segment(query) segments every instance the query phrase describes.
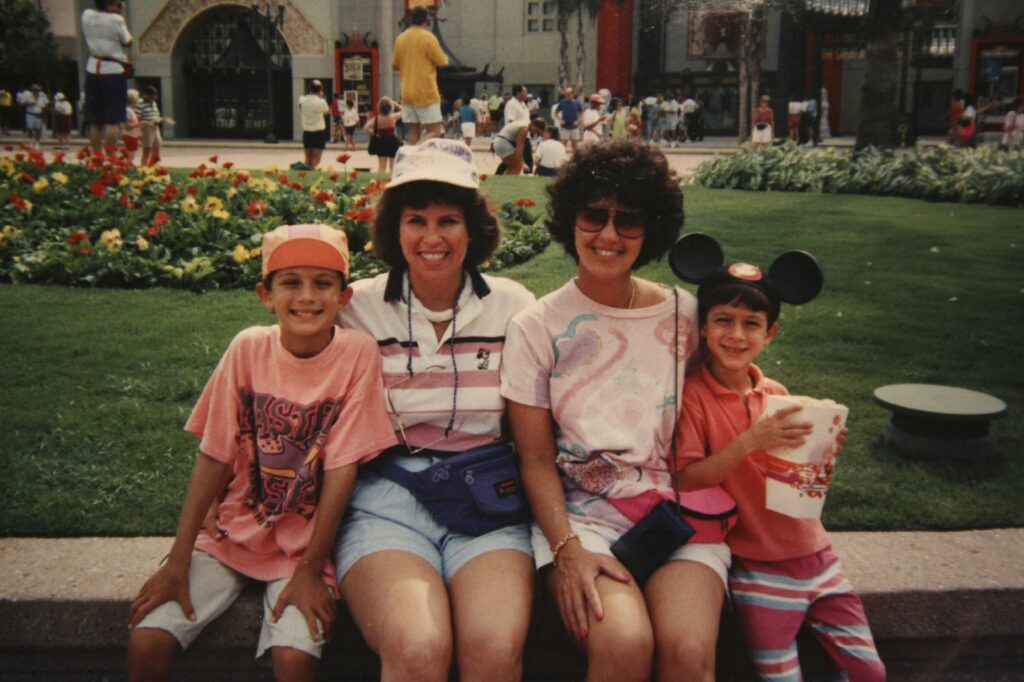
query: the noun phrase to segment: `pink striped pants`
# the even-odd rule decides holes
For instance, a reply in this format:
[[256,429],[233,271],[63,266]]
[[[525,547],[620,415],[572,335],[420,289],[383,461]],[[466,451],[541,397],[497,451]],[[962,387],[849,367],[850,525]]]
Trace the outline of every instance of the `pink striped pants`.
[[837,673],[836,679],[858,682],[885,680],[885,668],[876,650],[861,601],[844,575],[838,558],[828,547],[814,554],[789,560],[765,562],[746,559],[734,555],[730,579],[733,604],[739,614],[743,631],[760,679],[775,682],[799,682],[802,678],[797,649],[796,638],[801,625],[806,622],[823,647]]

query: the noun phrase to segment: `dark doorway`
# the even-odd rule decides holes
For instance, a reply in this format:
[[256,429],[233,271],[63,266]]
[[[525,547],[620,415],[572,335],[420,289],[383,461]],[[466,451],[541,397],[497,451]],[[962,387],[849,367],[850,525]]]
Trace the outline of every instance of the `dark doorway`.
[[193,137],[258,139],[264,137],[270,127],[270,97],[274,97],[272,130],[279,139],[292,138],[292,92],[290,53],[283,37],[277,29],[248,9],[237,7],[221,7],[210,10],[197,19],[193,28],[184,36],[183,71],[186,81],[188,135]]

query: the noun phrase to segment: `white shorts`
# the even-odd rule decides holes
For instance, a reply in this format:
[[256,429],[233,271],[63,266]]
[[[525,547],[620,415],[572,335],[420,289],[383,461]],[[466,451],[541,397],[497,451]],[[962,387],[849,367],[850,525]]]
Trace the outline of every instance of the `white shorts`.
[[[205,627],[223,613],[237,598],[250,579],[225,565],[205,552],[193,550],[189,576],[191,597],[197,618],[194,622],[187,619],[178,601],[166,602],[149,613],[136,627],[161,629],[175,637],[183,648],[187,648]],[[287,606],[277,622],[272,622],[272,610],[290,579],[279,579],[267,582],[263,600],[263,616],[256,657],[260,658],[272,647],[288,647],[298,649],[318,659],[325,640],[313,640],[308,625],[300,610],[292,605]]]
[[418,124],[427,125],[441,123],[443,119],[441,111],[440,104],[436,103],[425,107],[403,104],[401,108],[402,120],[408,124]]
[[[731,565],[731,553],[726,543],[709,544],[696,543],[683,545],[669,557],[668,561],[679,561],[684,560],[693,561],[707,566],[718,575],[726,589],[728,588],[728,572]],[[572,531],[577,535],[584,549],[599,554],[613,556],[610,547],[622,535],[618,531],[602,524],[582,522],[570,517],[569,521]],[[535,563],[538,569],[553,563],[552,551],[545,536],[537,524],[532,524],[532,540]]]
[[461,123],[462,136],[465,138],[472,138],[476,137],[476,123],[468,122]]
[[573,128],[569,128],[561,127],[561,139],[571,141],[580,139],[580,127],[578,126]]
[[770,124],[764,124],[764,128],[759,130],[756,125],[753,131],[751,141],[757,143],[769,143],[773,140],[772,127]]

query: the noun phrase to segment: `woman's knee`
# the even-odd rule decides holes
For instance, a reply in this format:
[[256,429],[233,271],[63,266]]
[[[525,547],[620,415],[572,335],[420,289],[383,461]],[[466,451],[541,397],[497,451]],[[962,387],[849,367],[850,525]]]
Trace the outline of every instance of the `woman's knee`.
[[650,629],[623,629],[614,633],[592,627],[587,639],[588,679],[629,680],[645,680],[650,678],[654,653],[654,639]]
[[402,628],[397,631],[385,634],[381,641],[380,654],[384,667],[397,673],[407,679],[434,679],[439,676],[445,677],[451,664],[452,654],[452,641],[450,633],[438,631],[427,631],[411,628]]
[[659,673],[659,678],[685,680],[714,680],[716,641],[698,637],[681,637],[669,642],[659,642],[656,649],[656,666]]

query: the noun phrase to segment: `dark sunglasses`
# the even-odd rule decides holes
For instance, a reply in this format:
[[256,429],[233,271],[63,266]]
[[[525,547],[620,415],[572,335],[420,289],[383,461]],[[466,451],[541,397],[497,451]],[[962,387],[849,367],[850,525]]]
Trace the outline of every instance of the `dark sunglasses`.
[[643,215],[640,211],[588,206],[577,210],[576,216],[576,226],[584,232],[593,233],[599,232],[612,220],[615,231],[621,238],[634,239],[642,237],[644,233]]

